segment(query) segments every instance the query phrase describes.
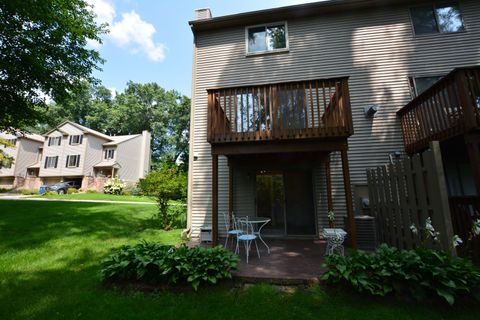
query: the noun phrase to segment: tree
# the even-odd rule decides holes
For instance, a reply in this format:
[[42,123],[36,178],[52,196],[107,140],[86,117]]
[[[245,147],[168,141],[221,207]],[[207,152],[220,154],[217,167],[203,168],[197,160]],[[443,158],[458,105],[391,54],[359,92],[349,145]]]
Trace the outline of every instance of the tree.
[[168,212],[168,202],[174,199],[186,197],[187,181],[186,174],[176,167],[163,166],[160,170],[152,171],[143,179],[139,180],[139,188],[147,195],[155,197],[158,205],[158,215],[157,217],[160,223],[160,227],[166,230],[171,229],[175,217],[171,217]]
[[[9,156],[5,151],[0,149],[0,168],[8,166],[12,164],[14,160],[13,157]],[[0,145],[4,145],[2,146],[7,147],[15,148],[15,145],[14,145],[7,140],[3,138],[0,137]]]
[[111,134],[132,134],[147,130],[152,133],[152,154],[154,162],[159,163],[165,163],[172,165],[180,160],[186,163],[188,158],[188,152],[190,117],[190,99],[174,90],[167,91],[155,83],[137,84],[139,83],[128,82],[126,89],[116,96],[113,107],[109,113],[109,120],[104,132]]
[[9,0],[0,2],[0,115],[0,130],[11,128],[23,128],[34,125],[42,115],[42,110],[46,108],[45,94],[58,102],[64,101],[74,90],[80,79],[96,80],[91,77],[91,72],[95,69],[99,69],[98,64],[103,62],[97,51],[86,48],[87,40],[95,40],[101,42],[99,35],[106,32],[105,25],[98,26],[94,21],[94,15],[84,0]]

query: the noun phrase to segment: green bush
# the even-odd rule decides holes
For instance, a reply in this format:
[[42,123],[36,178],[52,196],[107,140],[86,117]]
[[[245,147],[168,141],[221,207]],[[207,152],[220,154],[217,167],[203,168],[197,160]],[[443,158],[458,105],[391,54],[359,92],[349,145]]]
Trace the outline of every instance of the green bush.
[[394,292],[411,296],[419,301],[435,294],[445,299],[451,306],[454,302],[456,297],[460,295],[470,295],[480,300],[480,269],[472,264],[469,260],[451,256],[445,252],[421,248],[413,250],[401,250],[383,245],[372,253],[357,251],[349,256],[330,255],[325,260],[329,270],[322,276],[322,280],[332,284],[346,284],[354,288],[358,291],[382,296]]
[[120,280],[137,281],[153,284],[183,285],[190,284],[196,291],[201,284],[216,284],[219,280],[231,278],[231,272],[237,268],[238,256],[220,246],[215,248],[203,248],[199,247],[189,248],[184,245],[178,248],[143,241],[136,245],[125,245],[103,261],[101,273],[104,281],[116,281]]
[[92,189],[87,189],[85,192],[88,194],[94,194],[98,193],[96,190]]
[[21,189],[20,191],[22,195],[37,195],[41,192],[37,189]]
[[11,191],[13,189],[9,188],[0,188],[0,193],[6,193]]
[[104,186],[104,193],[106,194],[121,195],[123,190],[125,186],[123,182],[118,177],[114,177],[106,182]]
[[171,223],[172,228],[186,228],[187,208],[186,204],[178,202],[170,202],[168,206],[168,213],[169,219]]
[[67,194],[74,194],[80,192],[75,188],[68,188],[67,190]]
[[144,195],[155,197],[158,205],[158,212],[154,217],[159,223],[161,228],[168,230],[172,228],[175,222],[169,212],[169,201],[176,199],[186,199],[186,194],[187,178],[186,174],[177,167],[169,167],[165,166],[159,170],[150,172],[145,178],[140,180],[138,184]]
[[130,185],[125,188],[122,193],[123,195],[132,196],[137,196],[141,195],[141,191],[139,187],[136,185]]

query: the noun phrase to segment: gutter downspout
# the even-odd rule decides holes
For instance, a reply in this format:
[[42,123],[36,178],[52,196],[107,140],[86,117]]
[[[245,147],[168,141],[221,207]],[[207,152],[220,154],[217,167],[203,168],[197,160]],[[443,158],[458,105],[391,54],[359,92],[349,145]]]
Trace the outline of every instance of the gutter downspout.
[[182,231],[182,236],[190,236],[192,231],[192,201],[193,177],[194,155],[194,144],[192,140],[194,130],[195,118],[195,106],[196,102],[195,97],[196,85],[196,65],[197,57],[196,36],[197,35],[193,34],[193,54],[192,61],[193,59],[192,68],[192,86],[191,101],[190,124],[189,151],[189,160],[187,200],[187,225],[186,229]]

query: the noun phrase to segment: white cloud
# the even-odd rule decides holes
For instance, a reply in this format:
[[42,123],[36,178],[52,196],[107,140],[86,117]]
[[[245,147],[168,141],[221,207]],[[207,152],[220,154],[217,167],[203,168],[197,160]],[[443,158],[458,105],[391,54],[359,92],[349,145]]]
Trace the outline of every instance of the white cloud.
[[[165,57],[166,46],[162,43],[156,43],[153,38],[156,31],[155,27],[150,23],[142,19],[139,14],[134,11],[121,13],[121,20],[116,20],[116,10],[113,4],[108,0],[86,0],[92,7],[92,11],[96,14],[96,23],[108,23],[108,28],[110,32],[104,36],[106,40],[121,48],[128,48],[133,54],[143,53],[151,60],[158,62],[164,61]],[[96,49],[100,48],[101,44],[96,41],[88,41],[89,46]]]
[[130,47],[133,52],[144,52],[152,61],[163,61],[165,57],[165,45],[161,43],[155,43],[153,40],[153,36],[156,31],[153,25],[141,19],[141,17],[134,11],[126,13],[122,13],[122,20],[113,23],[111,27],[109,36],[115,44],[121,47]]

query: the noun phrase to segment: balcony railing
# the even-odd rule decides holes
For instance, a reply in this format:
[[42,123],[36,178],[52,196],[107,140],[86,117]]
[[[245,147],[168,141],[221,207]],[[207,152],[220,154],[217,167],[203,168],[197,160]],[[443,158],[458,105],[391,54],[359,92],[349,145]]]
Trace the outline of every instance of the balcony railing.
[[306,81],[244,87],[226,88],[208,90],[208,142],[215,143],[283,140],[312,139],[342,137],[347,137],[353,134],[353,129],[350,102],[348,88],[348,78]]
[[437,140],[445,140],[450,138],[470,131],[480,127],[480,66],[464,68],[455,69],[424,92],[415,98],[409,103],[397,112],[401,120],[401,124],[406,153],[412,153],[417,152],[427,148],[430,141]]

